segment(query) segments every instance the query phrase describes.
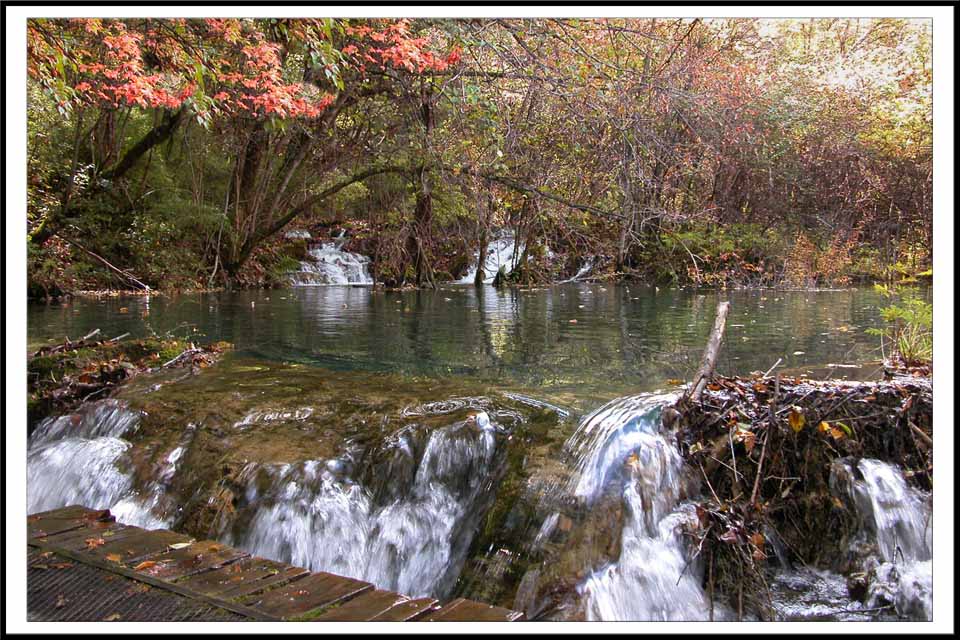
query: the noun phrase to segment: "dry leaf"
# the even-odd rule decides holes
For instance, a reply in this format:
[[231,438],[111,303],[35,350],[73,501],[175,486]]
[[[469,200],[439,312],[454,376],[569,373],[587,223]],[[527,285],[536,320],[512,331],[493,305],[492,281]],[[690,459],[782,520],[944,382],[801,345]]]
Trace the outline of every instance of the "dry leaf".
[[67,603],[67,599],[61,594],[58,594],[55,605],[55,607],[60,608],[64,607]]
[[193,543],[192,541],[190,542],[175,543],[168,545],[168,549],[175,550],[183,549],[192,545]]
[[805,424],[805,419],[800,407],[792,406],[788,416],[788,423],[795,433],[799,433],[803,428]]
[[122,563],[122,558],[120,554],[113,553],[111,554],[107,554],[105,558],[109,561],[118,563]]
[[104,545],[106,541],[102,538],[88,538],[85,540],[86,548],[89,549],[93,549],[100,546]]
[[157,565],[158,563],[155,561],[144,561],[135,566],[133,570],[138,571],[148,569]]
[[103,621],[113,621],[120,620],[122,616],[118,613],[114,613],[104,618]]

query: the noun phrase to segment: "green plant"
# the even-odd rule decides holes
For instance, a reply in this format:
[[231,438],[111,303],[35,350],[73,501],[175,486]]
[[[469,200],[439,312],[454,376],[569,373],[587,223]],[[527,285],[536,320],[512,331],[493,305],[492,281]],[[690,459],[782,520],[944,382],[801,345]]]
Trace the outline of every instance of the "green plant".
[[[881,310],[882,317],[888,327],[867,329],[868,333],[886,338],[894,345],[894,354],[907,366],[928,363],[932,360],[933,335],[932,330],[933,321],[932,304],[920,298],[914,290]],[[874,288],[890,300],[897,293],[895,287],[878,284]]]

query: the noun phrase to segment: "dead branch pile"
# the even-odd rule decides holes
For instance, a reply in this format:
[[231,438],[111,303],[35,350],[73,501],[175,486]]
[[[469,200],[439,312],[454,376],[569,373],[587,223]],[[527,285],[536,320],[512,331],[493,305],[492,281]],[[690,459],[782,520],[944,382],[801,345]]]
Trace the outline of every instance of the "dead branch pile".
[[708,592],[722,594],[735,612],[752,611],[764,619],[772,616],[766,581],[767,569],[778,561],[830,567],[841,572],[850,562],[847,542],[856,529],[856,515],[829,490],[830,465],[839,458],[874,458],[899,464],[911,484],[928,491],[932,489],[932,386],[930,378],[912,375],[879,382],[814,381],[792,378],[720,378],[709,383],[698,401],[683,397],[673,414],[678,424],[678,443],[689,464],[701,474],[708,498],[698,506],[699,526],[689,533],[704,562]]
[[28,426],[30,431],[42,418],[71,411],[84,402],[106,397],[116,388],[138,374],[159,368],[176,367],[188,367],[195,371],[213,364],[229,345],[224,342],[201,346],[183,340],[151,338],[123,341],[127,334],[108,340],[95,340],[99,329],[78,340],[65,339],[62,343],[46,346],[29,355],[27,369],[28,413]]

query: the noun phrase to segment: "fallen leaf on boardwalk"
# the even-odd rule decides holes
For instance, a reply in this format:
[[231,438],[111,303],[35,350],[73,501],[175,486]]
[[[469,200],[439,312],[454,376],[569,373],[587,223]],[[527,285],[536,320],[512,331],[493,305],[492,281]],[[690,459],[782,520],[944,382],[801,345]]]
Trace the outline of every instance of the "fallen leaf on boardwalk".
[[107,554],[106,557],[107,560],[113,562],[120,563],[122,562],[122,558],[120,554],[113,553],[111,554]]
[[177,550],[185,548],[191,546],[193,543],[193,541],[189,542],[176,543],[168,545],[168,548],[172,550]]
[[74,566],[73,563],[69,562],[59,562],[61,563],[57,563],[50,565],[54,568],[59,569],[65,569],[70,568]]
[[85,540],[86,548],[89,549],[93,549],[97,547],[101,546],[105,544],[105,540],[101,537],[102,538],[88,538]]
[[55,607],[60,608],[64,607],[66,605],[67,601],[65,597],[61,594],[59,594],[56,600]]
[[39,563],[37,564],[31,565],[31,568],[41,570],[45,570],[49,569],[49,566],[45,564]]
[[135,566],[134,569],[135,571],[139,571],[151,568],[159,564],[155,561],[144,561]]
[[104,618],[103,617],[103,621],[113,621],[120,620],[122,616],[118,613],[114,613]]
[[791,406],[788,418],[789,425],[795,433],[799,433],[803,428],[805,424],[805,419],[801,409],[796,406]]

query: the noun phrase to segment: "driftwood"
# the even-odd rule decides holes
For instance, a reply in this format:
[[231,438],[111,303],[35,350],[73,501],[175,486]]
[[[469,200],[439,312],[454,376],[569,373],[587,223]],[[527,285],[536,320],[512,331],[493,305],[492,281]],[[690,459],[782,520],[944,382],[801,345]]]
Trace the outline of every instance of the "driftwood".
[[141,289],[145,291],[151,291],[150,287],[135,277],[127,271],[119,268],[112,264],[104,258],[75,241],[60,234],[54,234],[68,243],[75,246],[102,263],[111,270],[119,275],[126,280],[135,284]]
[[725,301],[718,304],[715,321],[697,373],[685,399],[691,402],[698,402],[708,380],[712,377],[721,345],[730,303]]

